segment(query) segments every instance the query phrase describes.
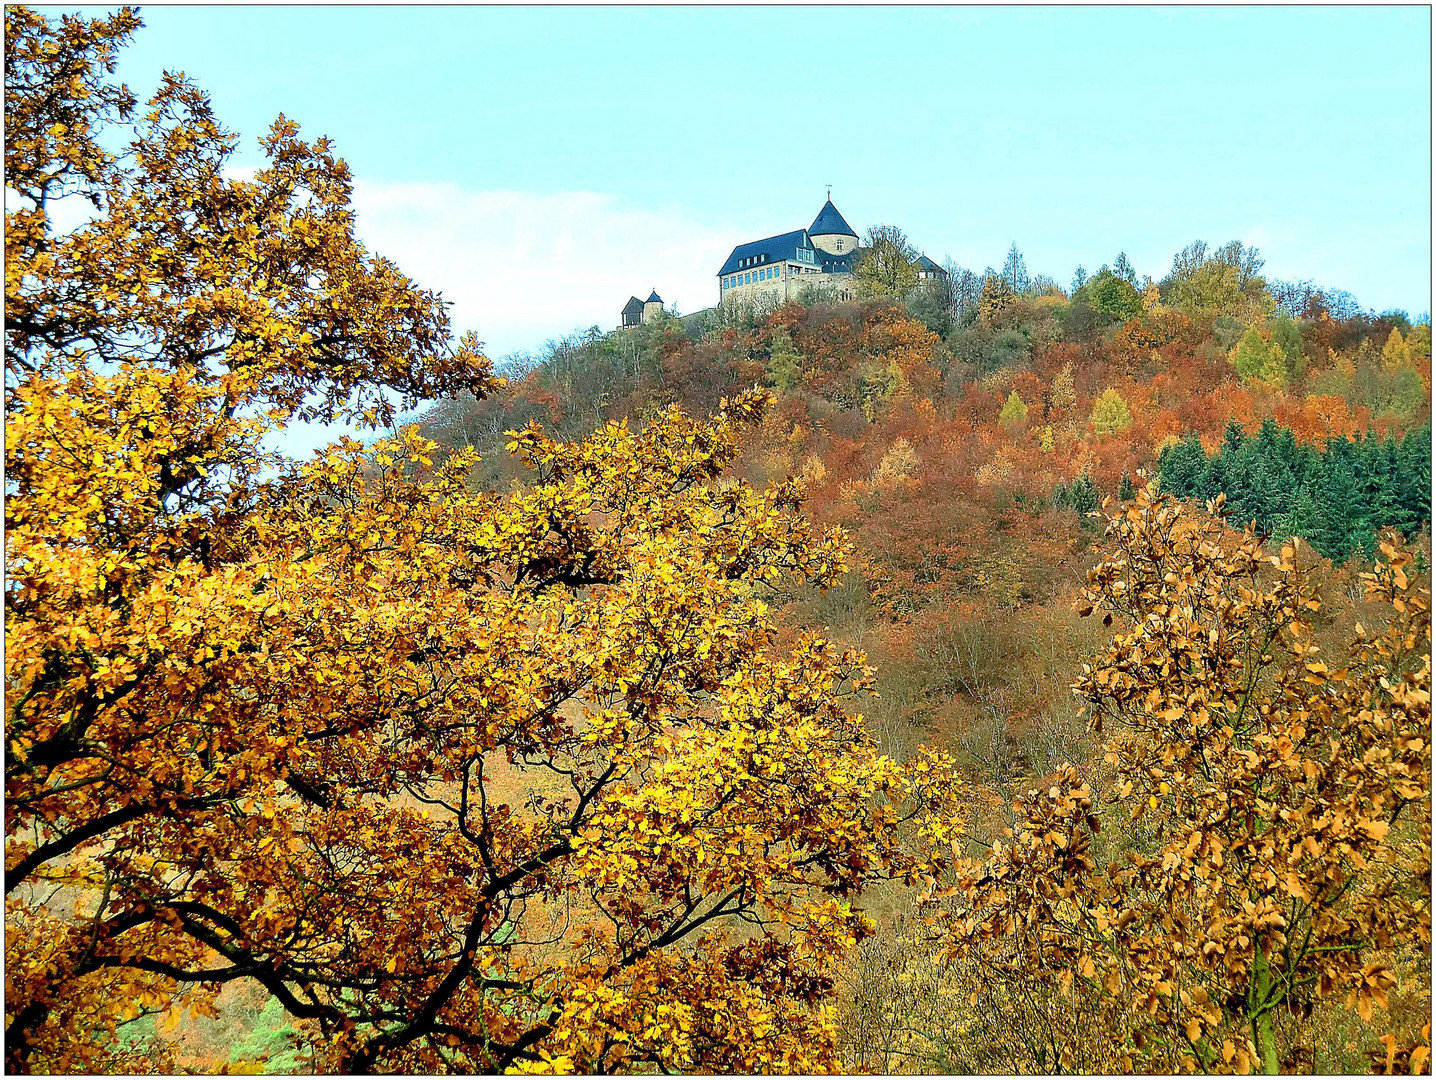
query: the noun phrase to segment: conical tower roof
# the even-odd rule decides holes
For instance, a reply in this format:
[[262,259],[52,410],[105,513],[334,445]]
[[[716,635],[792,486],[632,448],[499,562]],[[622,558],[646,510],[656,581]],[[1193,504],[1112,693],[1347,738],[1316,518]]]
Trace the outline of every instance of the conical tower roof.
[[655,289],[651,293],[646,302],[647,303],[662,303],[662,301]]
[[856,239],[857,235],[844,219],[829,198],[824,205],[808,230],[809,236],[836,235],[843,235],[850,236]]

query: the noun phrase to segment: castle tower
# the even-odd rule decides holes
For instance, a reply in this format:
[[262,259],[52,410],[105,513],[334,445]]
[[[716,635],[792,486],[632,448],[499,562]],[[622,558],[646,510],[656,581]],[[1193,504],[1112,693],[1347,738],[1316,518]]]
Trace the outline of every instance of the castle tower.
[[829,199],[825,204],[807,231],[812,244],[819,249],[830,254],[850,254],[858,247],[858,237]]
[[644,324],[651,322],[663,312],[663,301],[654,289],[643,305],[642,320]]

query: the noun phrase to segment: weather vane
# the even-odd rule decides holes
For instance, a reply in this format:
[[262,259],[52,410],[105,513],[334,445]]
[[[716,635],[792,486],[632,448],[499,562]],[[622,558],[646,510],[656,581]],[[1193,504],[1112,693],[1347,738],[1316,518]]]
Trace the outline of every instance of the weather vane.
[[831,197],[831,189],[832,185],[830,183],[826,185],[827,193],[827,200],[830,201]]

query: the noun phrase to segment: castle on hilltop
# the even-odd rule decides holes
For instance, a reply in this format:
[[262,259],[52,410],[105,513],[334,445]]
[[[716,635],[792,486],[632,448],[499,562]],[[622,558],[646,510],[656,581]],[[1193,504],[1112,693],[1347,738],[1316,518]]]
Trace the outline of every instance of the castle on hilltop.
[[778,303],[795,298],[802,287],[820,285],[836,299],[850,299],[853,268],[860,250],[858,236],[829,198],[809,227],[736,246],[718,272],[720,304],[757,303],[765,300]]
[[[771,308],[798,297],[801,290],[816,291],[829,300],[849,300],[853,298],[854,269],[864,251],[855,232],[828,198],[809,227],[736,246],[716,274],[719,280],[718,307]],[[632,296],[622,312],[622,329],[628,329],[650,321],[662,310],[662,303],[655,290],[645,303]],[[923,254],[915,261],[919,279],[925,281],[948,277],[946,270]]]

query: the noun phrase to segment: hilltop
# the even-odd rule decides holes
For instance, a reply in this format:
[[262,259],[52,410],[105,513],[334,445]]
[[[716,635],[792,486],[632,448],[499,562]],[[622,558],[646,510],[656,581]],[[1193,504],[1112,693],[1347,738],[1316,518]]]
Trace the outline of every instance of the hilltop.
[[1374,552],[1377,529],[1394,524],[1412,536],[1429,531],[1431,327],[1400,312],[1367,313],[1341,292],[1263,280],[1259,253],[1235,243],[1214,251],[1196,243],[1178,254],[1163,280],[1140,282],[1123,256],[1068,291],[1026,272],[1014,249],[1003,271],[961,272],[897,295],[847,302],[790,303],[745,317],[660,318],[626,332],[581,334],[555,343],[486,401],[460,398],[422,416],[423,433],[450,448],[474,444],[485,456],[475,481],[492,487],[522,482],[527,472],[504,452],[507,432],[535,423],[559,438],[579,438],[610,419],[638,426],[673,403],[699,415],[748,385],[766,385],[776,402],[745,448],[737,471],[758,484],[800,475],[811,517],[849,529],[860,552],[858,566],[827,596],[792,597],[791,625],[825,624],[861,643],[876,660],[884,694],[872,710],[889,749],[901,750],[932,734],[956,742],[994,780],[1045,769],[1084,739],[1066,687],[1088,638],[1069,614],[1099,535],[1087,515],[1107,499],[1130,498],[1143,472],[1199,503],[1225,490],[1237,527],[1254,518],[1275,544],[1295,533],[1351,574]]

